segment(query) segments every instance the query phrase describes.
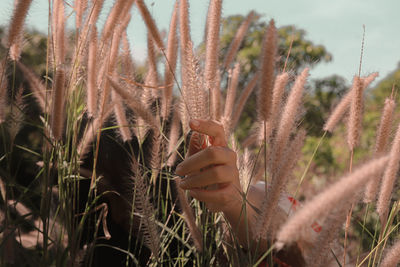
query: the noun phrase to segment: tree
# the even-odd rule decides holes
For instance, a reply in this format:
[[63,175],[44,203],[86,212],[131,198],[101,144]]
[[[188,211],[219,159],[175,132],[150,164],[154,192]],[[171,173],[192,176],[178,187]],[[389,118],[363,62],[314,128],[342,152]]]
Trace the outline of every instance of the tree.
[[[289,50],[290,45],[293,39],[291,51],[289,56],[286,70],[295,72],[296,73],[305,66],[313,67],[320,62],[328,62],[332,60],[332,55],[328,52],[324,46],[315,44],[306,38],[306,32],[301,29],[297,29],[294,25],[278,27],[279,42],[278,45],[278,54],[282,56],[279,59],[279,71],[282,71],[286,60],[286,56]],[[256,71],[261,52],[263,37],[268,25],[266,21],[262,20],[262,16],[256,13],[247,33],[242,43],[237,56],[238,61],[242,67],[242,73],[247,75]],[[220,45],[221,51],[221,61],[238,29],[245,17],[240,15],[234,15],[223,19]]]
[[322,131],[323,126],[332,108],[332,105],[344,95],[348,89],[345,79],[337,75],[333,75],[322,79],[311,80],[309,87],[309,94],[305,98],[305,106],[306,112],[304,120],[305,127],[309,135],[316,136],[320,136]]
[[[286,64],[286,71],[296,74],[303,68],[307,66],[311,68],[322,62],[328,62],[332,60],[332,55],[328,52],[324,46],[315,44],[306,38],[306,32],[293,26],[283,26],[278,29],[278,53],[280,56],[278,60],[278,71],[282,72]],[[257,70],[259,65],[258,63],[261,53],[264,34],[267,28],[267,23],[260,14],[255,13],[252,21],[237,54],[236,61],[240,63],[241,67],[241,79],[239,82],[239,88],[244,88],[245,84]],[[317,81],[308,89],[311,94],[308,98],[308,106],[313,106],[317,107],[320,101],[323,101],[324,107],[330,107],[336,93],[344,89],[344,80],[336,76],[323,80]],[[246,17],[239,15],[234,15],[223,19],[220,41],[220,60],[222,61],[239,27]],[[238,135],[239,139],[247,135],[249,129],[256,116],[256,103],[254,95],[248,101],[241,117]],[[308,124],[313,124],[313,131],[316,131],[313,120],[317,118],[322,129],[322,111],[317,108],[306,116],[306,120],[310,120]],[[223,81],[227,81],[227,71],[221,74]],[[286,57],[290,50],[289,58]],[[319,93],[316,96],[313,92]]]

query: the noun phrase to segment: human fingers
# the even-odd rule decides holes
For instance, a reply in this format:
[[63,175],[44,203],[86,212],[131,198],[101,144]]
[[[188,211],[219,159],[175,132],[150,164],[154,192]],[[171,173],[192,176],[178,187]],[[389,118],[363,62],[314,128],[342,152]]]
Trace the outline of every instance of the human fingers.
[[225,139],[225,133],[222,124],[216,121],[210,120],[193,119],[189,123],[189,127],[190,125],[191,129],[198,132],[209,136],[211,145],[216,146],[227,146],[227,143]]
[[206,148],[200,152],[190,156],[178,165],[175,172],[179,175],[185,175],[198,172],[202,169],[212,165],[231,165],[236,167],[236,153],[229,149],[225,147],[218,147],[212,146]]
[[224,165],[220,165],[218,166],[214,166],[207,169],[201,172],[194,174],[188,176],[181,180],[180,185],[181,188],[187,190],[193,189],[210,186],[211,185],[218,184],[220,188],[234,181],[237,175],[233,170],[232,166]]
[[206,203],[207,208],[214,212],[221,211],[228,211],[233,208],[240,207],[242,198],[239,190],[236,185],[231,184],[228,186],[219,188],[214,190],[200,189],[201,188],[193,189],[188,191],[191,196],[202,202]]

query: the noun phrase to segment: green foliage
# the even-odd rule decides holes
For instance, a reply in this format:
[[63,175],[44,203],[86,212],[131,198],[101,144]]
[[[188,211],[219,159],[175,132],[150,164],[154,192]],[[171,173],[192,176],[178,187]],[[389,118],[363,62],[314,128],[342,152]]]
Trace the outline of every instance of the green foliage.
[[[284,68],[286,60],[286,55],[290,52],[287,62],[286,71],[296,74],[302,69],[307,66],[312,68],[321,62],[328,62],[332,60],[332,55],[328,52],[324,46],[315,44],[310,40],[306,38],[306,32],[293,26],[283,26],[278,29],[278,54],[280,55],[277,69],[281,72]],[[242,43],[237,54],[236,60],[241,66],[241,78],[239,82],[239,90],[245,86],[245,81],[249,80],[250,76],[258,71],[259,61],[261,53],[264,35],[268,25],[265,19],[259,14],[255,14],[254,18]],[[311,94],[306,101],[306,107],[313,109],[307,112],[306,118],[307,128],[312,134],[318,135],[323,121],[323,110],[319,111],[317,107],[320,101],[324,101],[324,105],[330,107],[335,94],[342,91],[344,86],[344,81],[339,77],[332,77],[325,80],[315,81],[316,92],[320,92],[320,95]],[[226,52],[238,29],[245,17],[241,15],[234,15],[223,19],[220,46],[220,60],[222,61]],[[256,109],[255,92],[249,99],[243,112],[241,117],[237,134],[239,139],[245,138],[248,134],[251,127],[251,122],[256,119]],[[227,79],[226,71],[223,75],[223,82]],[[326,97],[321,95],[326,93]]]
[[311,81],[309,86],[308,93],[305,97],[304,105],[306,112],[304,119],[303,124],[307,131],[309,135],[316,136],[320,136],[322,131],[323,126],[329,114],[332,109],[334,104],[338,102],[341,98],[347,91],[348,87],[342,77],[335,75],[322,79],[315,80]]
[[[290,26],[283,26],[278,29],[278,54],[281,55],[278,64],[278,70],[282,72],[290,46],[293,40],[291,51],[289,56],[286,70],[296,73],[305,66],[312,67],[321,62],[328,62],[332,60],[332,55],[326,50],[324,46],[315,44],[306,38],[306,33],[303,29],[298,29],[294,25]],[[256,14],[252,22],[240,48],[237,57],[237,61],[241,64],[242,78],[247,80],[249,73],[256,73],[261,52],[264,35],[268,25],[261,15]],[[242,23],[245,17],[240,15],[234,15],[223,19],[222,26],[222,30],[220,39],[221,59],[222,60],[241,23]]]
[[[153,264],[193,264],[201,265],[229,263],[228,254],[222,244],[225,240],[220,229],[221,215],[208,212],[203,203],[192,201],[198,224],[202,227],[204,243],[203,253],[197,253],[190,240],[182,215],[175,207],[173,194],[175,184],[171,175],[173,169],[168,168],[167,175],[154,175],[161,170],[143,167],[151,157],[149,151],[144,151],[144,147],[151,147],[151,133],[143,138],[142,142],[121,143],[117,135],[119,125],[105,125],[100,143],[94,141],[94,150],[101,146],[99,155],[92,151],[88,156],[80,159],[77,144],[89,120],[85,116],[85,85],[83,75],[77,84],[71,85],[66,108],[67,116],[65,142],[50,140],[51,145],[46,146],[49,136],[44,123],[38,119],[40,114],[29,90],[24,91],[25,108],[10,102],[10,108],[20,108],[24,116],[20,133],[13,137],[5,125],[11,120],[1,125],[0,176],[5,180],[9,197],[27,205],[38,220],[50,222],[54,217],[63,223],[70,236],[68,246],[60,251],[53,247],[48,249],[46,244],[52,244],[53,240],[44,240],[44,248],[26,249],[20,254],[32,259],[33,265],[66,265],[69,255],[78,255],[80,240],[88,246],[88,255],[96,246],[112,248],[123,253],[134,262],[139,263],[135,257],[141,253],[145,237],[138,237],[138,241],[126,250],[112,244],[92,241],[102,235],[100,220],[104,214],[98,202],[104,196],[112,208],[108,218],[118,219],[130,227],[129,239],[142,229],[132,227],[137,210],[134,205],[143,204],[144,200],[135,200],[138,183],[132,181],[121,183],[130,173],[129,166],[120,167],[134,157],[143,170],[143,180],[152,177],[143,186],[142,199],[152,199],[155,210],[155,223],[163,230],[160,234],[162,241],[159,263],[156,255],[152,258]],[[300,123],[308,134],[303,150],[302,169],[320,141],[323,125],[333,107],[349,88],[344,79],[334,75],[329,77],[309,82],[304,102],[304,115]],[[311,182],[315,192],[321,189],[348,170],[349,154],[346,144],[346,129],[340,124],[334,135],[328,134],[321,144],[306,176],[306,180]],[[306,38],[306,32],[293,26],[283,26],[278,29],[279,47],[278,72],[283,71],[290,45],[291,49],[285,70],[296,75],[304,67],[314,67],[320,62],[329,62],[333,57],[323,46],[315,44]],[[400,81],[400,70],[396,70],[371,93],[372,98],[367,99],[368,107],[364,116],[363,133],[360,146],[355,152],[356,163],[370,154],[384,98],[390,95],[392,84]],[[267,24],[257,13],[237,55],[237,60],[241,65],[239,88],[243,88],[251,76],[257,71],[263,39]],[[25,33],[22,61],[44,79],[47,72],[47,37],[36,32]],[[361,219],[362,208],[357,206],[355,210],[356,217],[354,231],[362,249],[367,250],[375,244],[378,231],[376,214],[371,210]],[[224,18],[220,46],[220,61],[224,58],[225,53],[244,17],[239,15]],[[239,139],[246,137],[256,115],[255,93],[244,110],[237,133]],[[84,207],[79,206],[81,182],[96,176],[96,172],[102,175],[96,180],[98,187],[90,192]],[[11,102],[15,101],[14,93],[24,79],[11,63],[6,71],[12,93]],[[18,227],[26,224],[26,220],[13,214],[6,214],[9,224]],[[237,246],[238,262],[250,263],[254,260]],[[137,66],[137,81],[142,81],[146,71],[146,66]],[[58,194],[57,210],[51,210],[53,188]],[[130,191],[132,199],[115,198],[125,191]],[[93,228],[86,237],[81,236],[87,223]],[[222,74],[222,84],[226,86],[227,72]],[[6,49],[0,45],[0,56],[5,57]],[[49,228],[44,228],[44,238],[48,238]],[[110,191],[102,191],[101,186],[109,186]],[[7,206],[6,199],[2,199],[2,208]],[[310,195],[298,195],[302,200]],[[110,168],[109,173],[99,170]],[[31,222],[26,228],[34,229]],[[89,172],[84,179],[84,170]],[[42,168],[36,165],[42,161]],[[124,163],[120,158],[128,159]],[[0,36],[4,33],[0,28]],[[168,155],[162,155],[163,160]],[[398,199],[398,194],[392,199]],[[126,210],[132,211],[127,215]]]

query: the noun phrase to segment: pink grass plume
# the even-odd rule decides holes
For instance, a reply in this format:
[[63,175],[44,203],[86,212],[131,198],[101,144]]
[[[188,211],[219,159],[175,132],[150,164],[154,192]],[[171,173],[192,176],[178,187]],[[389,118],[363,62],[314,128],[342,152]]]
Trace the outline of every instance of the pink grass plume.
[[187,49],[187,45],[191,42],[190,31],[189,10],[189,5],[188,0],[180,0],[179,3],[179,22],[180,42],[180,46],[181,46],[180,50],[183,55]]
[[92,6],[90,10],[89,16],[89,25],[95,25],[99,16],[104,3],[104,0],[92,0]]
[[10,26],[8,32],[8,38],[7,45],[10,47],[14,44],[19,41],[19,37],[21,36],[25,19],[28,13],[29,8],[32,2],[32,0],[19,0],[16,5],[14,9],[12,17],[10,22]]
[[87,5],[88,4],[87,1],[89,0],[75,0],[74,4],[75,14],[75,24],[77,29],[81,29],[82,25],[83,15],[84,17],[84,12],[86,11]]
[[235,36],[232,41],[225,56],[222,67],[226,70],[229,67],[238,51],[243,40],[247,32],[249,27],[255,16],[255,15],[254,11],[251,11],[244,20],[237,30]]
[[177,155],[177,151],[178,147],[177,148],[179,138],[180,136],[180,120],[179,107],[175,108],[172,117],[172,121],[168,138],[167,157],[168,157],[167,164],[169,166],[173,166],[175,163]]
[[[353,82],[353,86],[349,91],[340,101],[336,107],[334,108],[323,127],[323,130],[332,133],[335,128],[337,125],[342,119],[348,110],[352,101],[352,91],[355,84]],[[368,76],[364,78],[362,78],[363,84],[363,89],[364,91],[366,87],[368,87],[371,82],[378,76],[378,73],[373,73]]]
[[385,222],[387,217],[390,203],[390,200],[395,182],[397,178],[397,173],[399,169],[400,157],[400,124],[399,124],[391,147],[390,154],[390,158],[388,162],[387,167],[383,176],[379,194],[378,196],[378,200],[376,208],[381,220],[381,222]]
[[[389,140],[393,118],[395,107],[396,107],[394,99],[386,98],[380,122],[377,133],[375,149],[374,154],[379,155],[386,152]],[[376,194],[382,177],[377,177],[371,180],[367,185],[365,192],[364,200],[366,203],[374,201],[376,198]]]
[[268,27],[264,37],[263,44],[261,60],[261,73],[259,82],[258,103],[258,113],[260,121],[268,121],[270,114],[273,90],[275,75],[275,68],[277,49],[277,33],[274,20],[271,20]]
[[96,79],[98,70],[97,63],[97,30],[95,26],[93,26],[90,33],[88,50],[87,79],[87,104],[88,112],[89,116],[93,117],[97,117],[98,93]]
[[353,151],[355,147],[359,144],[359,140],[361,135],[362,126],[363,96],[363,83],[360,77],[355,76],[353,82],[351,94],[351,100],[349,116],[348,125],[348,132],[347,141],[350,151]]
[[66,53],[65,24],[66,20],[65,13],[65,9],[63,0],[54,0],[53,6],[52,31],[53,44],[55,57],[56,66],[62,65],[65,61]]
[[240,116],[247,101],[247,100],[253,91],[257,84],[259,78],[259,74],[255,74],[251,80],[248,83],[243,90],[237,101],[237,103],[235,106],[234,112],[232,116],[232,128],[234,129],[236,126],[240,118]]
[[123,142],[126,142],[132,139],[132,134],[129,128],[129,122],[126,116],[124,105],[123,105],[121,97],[114,91],[112,91],[111,94],[112,101],[115,102],[114,109],[114,115],[116,119],[117,124],[119,127],[118,129],[122,138]]
[[352,96],[350,92],[348,92],[341,100],[331,113],[323,127],[324,131],[331,132],[332,132],[348,110],[351,102],[351,96]]
[[277,172],[281,165],[282,156],[285,149],[287,145],[290,135],[295,127],[295,123],[303,95],[304,89],[308,76],[308,69],[306,68],[297,78],[292,88],[282,113],[281,120],[280,120],[275,141],[273,145],[272,155],[272,175]]
[[177,1],[174,6],[173,13],[171,18],[168,37],[166,57],[165,70],[164,78],[165,88],[163,91],[162,114],[162,118],[168,118],[170,112],[170,108],[172,100],[172,91],[174,84],[174,77],[176,69],[178,48],[177,30],[179,6]]
[[65,101],[66,97],[65,92],[65,72],[63,68],[59,67],[56,71],[55,76],[55,83],[54,81],[52,96],[53,94],[52,101],[51,123],[51,127],[52,133],[54,138],[59,141],[62,139],[64,126],[65,114]]
[[121,14],[130,9],[134,1],[135,0],[117,0],[114,4],[105,24],[103,29],[102,36],[103,40],[105,40],[109,39],[112,35],[115,28],[118,24],[117,22],[120,18]]
[[152,36],[155,43],[160,50],[165,50],[164,45],[161,36],[153,18],[152,17],[146,5],[143,0],[136,0],[135,3],[138,8],[141,15],[146,25],[148,30]]
[[236,63],[234,68],[232,72],[229,84],[226,95],[225,106],[224,110],[225,128],[226,134],[229,134],[232,130],[232,117],[234,106],[236,95],[237,88],[239,83],[240,68],[240,64]]
[[208,14],[206,24],[207,22],[207,33],[205,42],[206,50],[205,55],[204,78],[206,88],[210,91],[211,99],[211,103],[212,118],[217,119],[218,113],[218,94],[213,91],[218,90],[220,86],[217,86],[218,59],[219,51],[219,41],[220,25],[222,4],[222,0],[211,0],[210,2]]
[[150,200],[150,197],[148,193],[148,186],[146,182],[146,176],[143,174],[141,174],[139,168],[132,167],[132,171],[136,175],[131,179],[134,181],[135,189],[135,210],[140,214],[141,228],[140,230],[143,232],[144,244],[151,250],[154,257],[158,260],[161,245],[160,242],[160,234],[157,227],[154,207]]
[[397,240],[397,241],[393,246],[389,248],[384,257],[383,261],[382,261],[380,266],[383,267],[397,267],[400,262],[400,240]]
[[262,122],[259,128],[260,132],[258,139],[259,143],[261,143],[265,140],[268,142],[270,142],[271,133],[275,130],[276,131],[279,125],[279,119],[282,113],[283,96],[285,92],[285,88],[289,80],[289,76],[287,72],[278,75],[275,80],[273,89],[271,105],[270,119],[266,122],[266,126],[265,131]]
[[184,190],[180,188],[178,180],[175,180],[176,190],[177,188],[178,194],[178,198],[183,212],[184,218],[185,221],[188,226],[190,233],[194,243],[195,247],[201,252],[203,247],[203,239],[202,234],[199,228],[196,224],[195,217],[193,213],[193,209],[190,207],[189,202],[186,195]]
[[261,212],[257,221],[255,229],[256,237],[264,239],[273,237],[272,228],[273,223],[274,225],[274,215],[276,211],[278,204],[279,199],[282,193],[285,189],[292,172],[295,167],[301,156],[301,150],[303,146],[306,135],[306,130],[301,129],[294,139],[286,149],[285,158],[285,162],[284,160],[285,167],[279,169],[279,172],[275,174],[272,180],[271,185],[262,204],[261,208]]
[[109,80],[111,85],[114,89],[126,102],[129,106],[137,115],[141,117],[151,126],[153,130],[159,130],[159,124],[155,118],[152,114],[151,111],[143,107],[143,105],[128,91],[121,86],[120,86],[118,82],[112,78],[113,77],[108,76],[108,80]]
[[373,160],[365,164],[351,173],[346,175],[309,201],[285,223],[279,231],[277,237],[275,247],[279,250],[286,244],[296,241],[300,237],[301,231],[313,221],[319,218],[326,216],[333,208],[353,200],[356,193],[362,190],[365,183],[381,174],[386,167],[390,156],[384,156]]
[[[187,54],[188,47],[191,43],[190,31],[189,8],[188,0],[180,0],[179,3],[179,27],[180,53],[180,57],[181,65],[186,66],[187,64],[186,54]],[[183,86],[188,83],[187,82],[187,77],[186,72],[184,68],[181,68],[181,74],[182,86]],[[181,116],[182,119],[185,116]]]
[[285,92],[285,88],[288,83],[289,79],[289,76],[287,72],[285,72],[278,75],[275,80],[272,97],[271,110],[271,116],[269,124],[271,129],[277,128],[276,124],[278,121],[279,116],[281,113],[282,104],[283,100],[283,96]]
[[47,113],[50,105],[47,103],[51,101],[46,101],[46,90],[45,86],[39,78],[40,77],[37,77],[35,73],[22,63],[18,62],[17,65],[24,75],[25,79],[26,79],[33,94],[40,108],[43,113]]
[[0,124],[2,124],[6,119],[6,111],[8,103],[7,102],[8,95],[7,94],[8,90],[8,86],[7,77],[5,72],[5,68],[3,68],[4,64],[4,60],[0,61]]

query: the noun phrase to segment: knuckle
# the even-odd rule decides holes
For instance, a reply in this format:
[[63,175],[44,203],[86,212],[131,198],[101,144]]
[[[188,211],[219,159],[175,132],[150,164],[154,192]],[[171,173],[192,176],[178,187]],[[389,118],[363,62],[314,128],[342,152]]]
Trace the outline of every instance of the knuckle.
[[223,129],[223,124],[220,122],[215,120],[211,120],[212,123],[216,125],[215,126]]
[[212,170],[213,176],[218,177],[222,177],[223,175],[223,173],[224,171],[222,166],[216,166],[212,168]]
[[221,122],[214,120],[209,121],[213,124],[215,128],[218,132],[218,133],[222,134],[223,137],[225,134],[225,132],[223,124]]
[[214,146],[211,146],[207,148],[207,156],[211,158],[210,159],[214,161],[215,160],[217,160],[220,152],[219,153],[219,148]]

